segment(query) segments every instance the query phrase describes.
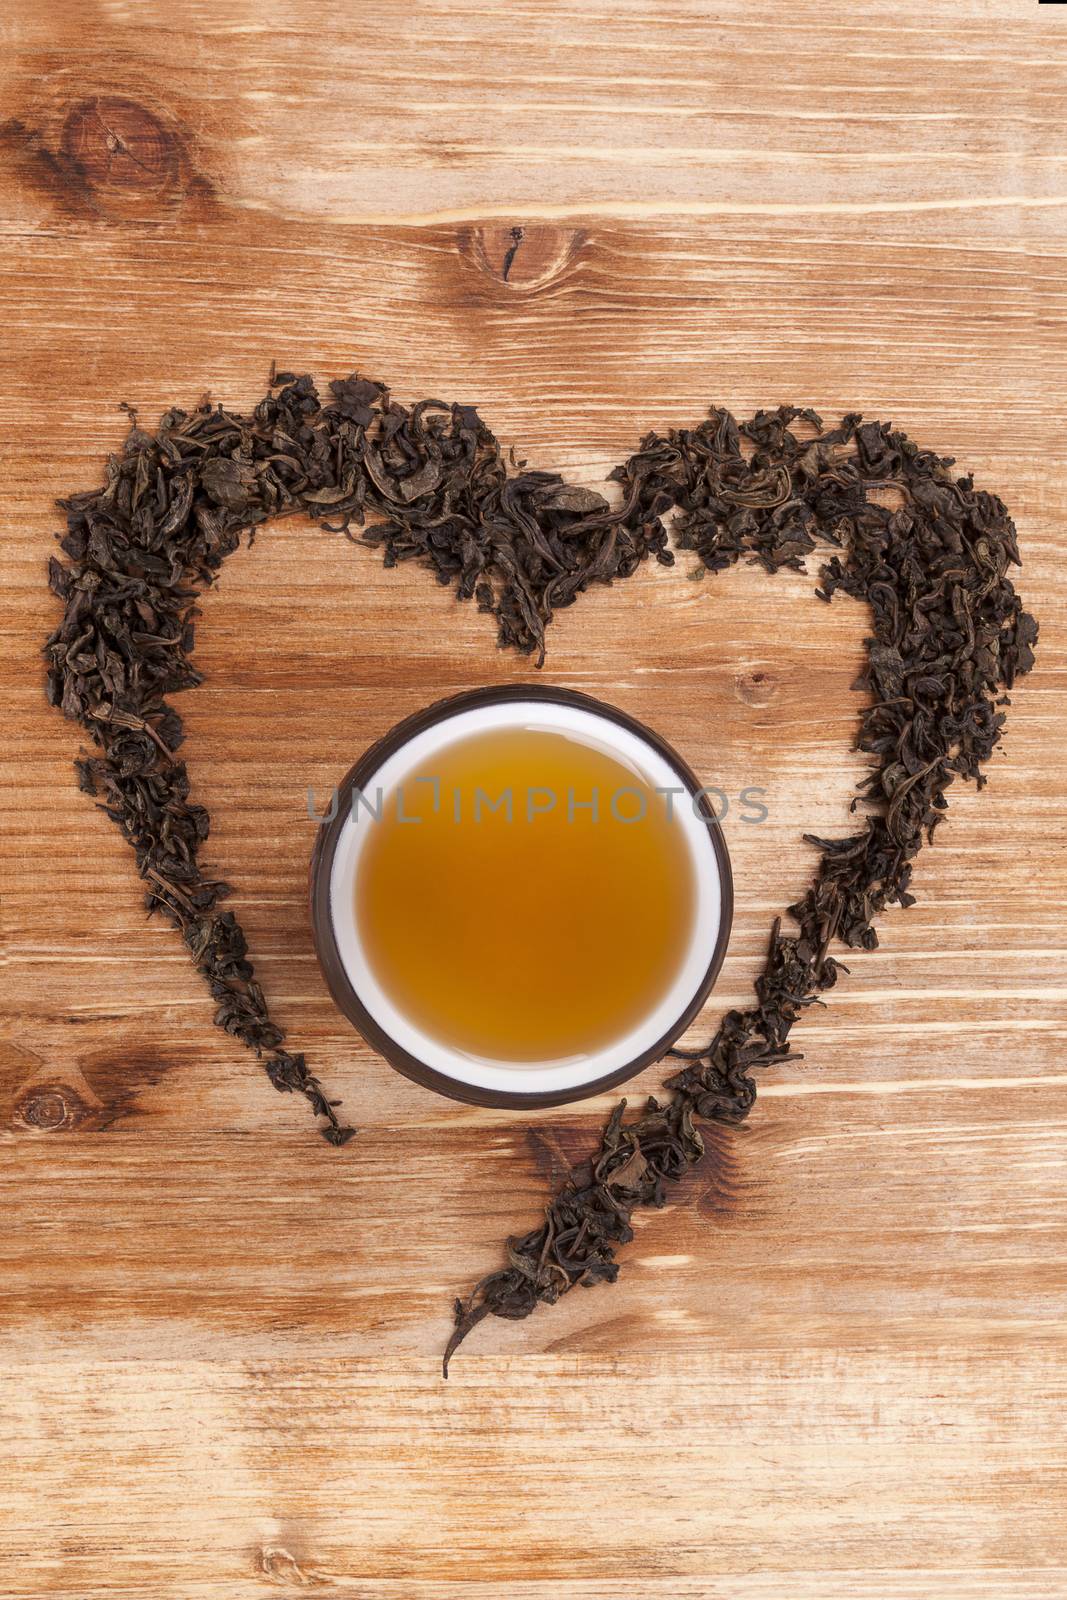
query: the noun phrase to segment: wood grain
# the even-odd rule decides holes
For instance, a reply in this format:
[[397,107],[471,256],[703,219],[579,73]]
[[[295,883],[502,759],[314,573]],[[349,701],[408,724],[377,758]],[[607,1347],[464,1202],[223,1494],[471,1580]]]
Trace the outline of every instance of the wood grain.
[[[1002,0],[747,5],[366,0],[360,7],[12,0],[0,25],[0,312],[6,329],[2,427],[3,983],[0,1054],[1,1364],[0,1591],[8,1598],[229,1600],[320,1592],[353,1600],[614,1600],[651,1589],[678,1600],[1056,1600],[1067,1595],[1064,1313],[1067,1308],[1067,879],[1063,395],[1067,388],[1065,10]],[[620,1281],[516,1325],[485,1325],[442,1386],[436,1369],[453,1293],[497,1263],[504,1233],[529,1225],[562,1163],[587,1149],[606,1101],[517,1118],[440,1101],[389,1072],[340,1021],[316,972],[304,904],[308,784],[323,795],[369,740],[436,694],[531,673],[494,649],[487,622],[414,571],[383,573],[372,554],[297,522],[269,527],[205,599],[198,655],[207,683],[181,700],[194,783],[215,820],[209,855],[232,881],[272,1007],[363,1130],[337,1154],[213,1027],[201,986],[169,929],[146,925],[127,848],[71,781],[78,731],[44,706],[39,648],[57,613],[42,581],[60,494],[92,485],[125,429],[117,404],[253,403],[272,359],[327,379],[357,366],[413,397],[466,398],[530,461],[597,485],[647,428],[693,423],[713,399],[741,413],[786,399],[891,418],[1005,496],[1021,530],[1023,591],[1043,625],[1038,668],[1017,690],[987,790],[953,793],[949,822],[918,866],[916,907],[885,917],[882,943],[796,1032],[805,1057],[769,1075],[747,1126],[714,1134],[708,1160],[662,1213],[643,1218]],[[817,607],[810,579],[743,570],[691,584],[683,564],[589,596],[552,624],[546,679],[600,694],[663,730],[711,785],[766,788],[767,823],[726,819],[739,901],[734,942],[701,1031],[749,994],[772,916],[797,895],[812,866],[801,832],[845,829],[865,616],[845,599]]]

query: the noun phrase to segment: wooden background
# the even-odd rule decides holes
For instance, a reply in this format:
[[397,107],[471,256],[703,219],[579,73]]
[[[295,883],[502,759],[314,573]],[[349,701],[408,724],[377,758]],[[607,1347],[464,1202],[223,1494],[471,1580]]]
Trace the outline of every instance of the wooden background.
[[[1062,1600],[1067,1594],[1067,1243],[1065,557],[1067,9],[1026,0],[661,0],[281,4],[278,0],[8,0],[0,26],[0,251],[4,753],[4,1035],[0,1067],[0,1594],[234,1600],[319,1593],[345,1600],[630,1600]],[[712,1158],[665,1212],[643,1218],[620,1280],[519,1324],[485,1323],[443,1386],[437,1370],[453,1293],[499,1262],[504,1234],[530,1225],[561,1162],[587,1150],[605,1102],[520,1117],[454,1106],[396,1077],[338,1019],[315,967],[306,917],[307,784],[324,793],[368,742],[433,695],[530,676],[530,664],[496,654],[487,622],[414,571],[383,573],[373,555],[299,524],[276,525],[229,563],[200,628],[205,687],[181,698],[196,788],[216,819],[208,856],[231,879],[273,1009],[364,1130],[340,1153],[210,1023],[210,1006],[173,933],[145,923],[132,860],[117,833],[72,783],[79,731],[44,705],[39,649],[58,612],[43,583],[60,494],[95,484],[133,402],[149,424],[170,404],[255,402],[272,359],[327,380],[358,366],[409,398],[469,399],[531,461],[597,485],[646,428],[695,422],[712,399],[741,413],[787,400],[887,417],[972,469],[1013,507],[1026,563],[1018,581],[1043,625],[1038,670],[1020,686],[986,792],[961,792],[917,875],[918,906],[885,917],[882,944],[795,1034],[807,1057],[770,1075],[743,1131],[714,1134]],[[704,1027],[748,997],[772,915],[797,895],[812,866],[800,833],[845,831],[865,615],[846,599],[818,607],[810,579],[745,570],[690,584],[682,566],[587,596],[552,627],[546,679],[601,694],[660,728],[711,784],[767,788],[768,823],[727,822],[739,903],[732,950]]]

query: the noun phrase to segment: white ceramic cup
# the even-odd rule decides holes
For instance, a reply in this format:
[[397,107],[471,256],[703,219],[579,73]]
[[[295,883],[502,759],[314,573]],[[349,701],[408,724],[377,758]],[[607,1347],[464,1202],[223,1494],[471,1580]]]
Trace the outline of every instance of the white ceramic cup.
[[[615,708],[570,690],[523,684],[478,690],[437,703],[400,723],[358,761],[339,788],[335,815],[320,827],[311,867],[311,913],[318,958],[336,1003],[370,1043],[404,1074],[452,1098],[492,1105],[550,1105],[583,1098],[620,1084],[659,1058],[688,1027],[709,993],[725,954],[733,912],[729,857],[713,810],[692,771],[660,737]],[[354,790],[366,797],[389,795],[417,773],[432,772],[435,759],[449,746],[472,735],[506,728],[560,733],[597,747],[634,772],[652,788],[681,790],[672,808],[689,854],[695,903],[690,940],[669,987],[636,1025],[600,1049],[541,1062],[492,1060],[464,1052],[428,1034],[400,1010],[378,980],[364,950],[356,909],[355,885],[361,851],[375,822],[372,804],[351,804]]]

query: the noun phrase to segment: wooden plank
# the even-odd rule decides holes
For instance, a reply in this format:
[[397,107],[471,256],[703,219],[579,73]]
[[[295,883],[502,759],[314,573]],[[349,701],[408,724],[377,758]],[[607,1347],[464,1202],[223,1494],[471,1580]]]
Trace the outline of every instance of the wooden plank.
[[[370,4],[302,13],[229,0],[129,7],[15,0],[0,27],[0,316],[11,331],[0,409],[4,583],[0,611],[3,992],[0,998],[0,1373],[6,1392],[0,1483],[0,1589],[5,1595],[229,1600],[319,1590],[351,1600],[605,1600],[654,1585],[684,1600],[1059,1600],[1066,1591],[1064,1400],[1067,868],[1062,396],[1067,388],[1063,106],[1067,56],[1058,10],[983,0],[864,7],[715,5]],[[661,1213],[642,1217],[620,1281],[517,1324],[486,1323],[443,1386],[436,1373],[452,1295],[498,1262],[503,1234],[529,1224],[564,1162],[585,1153],[608,1101],[519,1117],[439,1101],[386,1069],[335,1014],[316,970],[304,906],[309,784],[321,798],[368,742],[429,698],[476,684],[529,679],[531,665],[495,652],[487,621],[414,571],[383,573],[374,555],[298,522],[267,528],[205,599],[197,655],[208,681],[180,699],[194,784],[215,819],[209,855],[230,879],[272,1007],[363,1130],[339,1153],[210,1024],[210,1007],[172,932],[145,923],[127,848],[70,780],[79,733],[43,704],[40,646],[58,612],[42,581],[60,494],[92,485],[124,432],[123,399],[151,422],[170,404],[255,402],[272,358],[328,380],[358,364],[402,397],[468,398],[529,461],[598,485],[648,428],[693,423],[712,400],[743,413],[784,399],[890,417],[1006,497],[1021,530],[1023,591],[1043,624],[1038,668],[1017,692],[985,792],[961,789],[914,885],[920,897],[795,1035],[806,1056],[768,1075],[749,1124],[713,1134],[711,1156]],[[865,615],[847,600],[816,606],[810,578],[745,570],[688,583],[686,561],[585,597],[552,625],[546,679],[597,693],[657,726],[726,795],[765,788],[766,823],[726,816],[739,902],[731,954],[698,1033],[748,997],[772,916],[797,896],[812,865],[799,834],[846,827]]]
[[[533,1382],[524,1363],[499,1361],[442,1394],[432,1375],[382,1361],[288,1367],[110,1362],[100,1371],[42,1368],[26,1385],[12,1424],[40,1492],[78,1513],[80,1532],[51,1551],[27,1552],[16,1595],[180,1593],[200,1596],[316,1592],[377,1597],[562,1593],[607,1600],[640,1578],[673,1594],[769,1600],[794,1581],[824,1596],[1010,1595],[1059,1600],[1064,1572],[1034,1562],[1061,1534],[1055,1498],[1062,1495],[1062,1366],[1035,1353],[989,1359],[988,1378],[1003,1391],[976,1404],[971,1363],[946,1352],[935,1360],[794,1352],[745,1359],[648,1357],[635,1384],[633,1368],[606,1362],[591,1375],[587,1357],[559,1358]],[[73,1442],[55,1422],[56,1385],[66,1377],[65,1405],[77,1402],[85,1420]],[[1024,1468],[1004,1439],[1025,1427],[1029,1447]],[[772,1494],[765,1479],[768,1441],[775,1440]],[[882,1562],[876,1581],[868,1568],[874,1539]],[[985,1568],[990,1583],[979,1590],[970,1573]],[[885,1498],[864,1493],[875,1475]]]

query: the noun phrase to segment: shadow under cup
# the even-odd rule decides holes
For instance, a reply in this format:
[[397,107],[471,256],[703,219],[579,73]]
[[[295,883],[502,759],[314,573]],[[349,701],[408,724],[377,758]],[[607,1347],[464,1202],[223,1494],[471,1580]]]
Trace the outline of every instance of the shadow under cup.
[[[579,1100],[616,1087],[662,1057],[695,1018],[713,985],[725,957],[732,917],[732,884],[729,859],[721,829],[696,776],[662,738],[616,708],[577,692],[548,686],[524,685],[482,688],[435,703],[403,721],[363,754],[344,779],[328,819],[320,825],[311,860],[309,906],[318,961],[336,1005],[376,1051],[409,1079],[456,1100],[499,1107],[549,1106]],[[637,776],[649,790],[676,794],[669,814],[684,836],[693,898],[690,933],[668,980],[645,1014],[606,1043],[545,1060],[491,1058],[451,1044],[414,1020],[390,994],[369,959],[357,912],[357,880],[370,829],[381,825],[381,795],[389,803],[396,790],[466,739],[505,730],[556,734],[599,749]]]

